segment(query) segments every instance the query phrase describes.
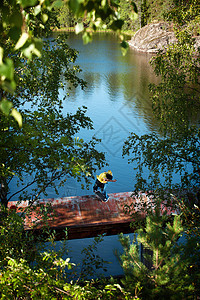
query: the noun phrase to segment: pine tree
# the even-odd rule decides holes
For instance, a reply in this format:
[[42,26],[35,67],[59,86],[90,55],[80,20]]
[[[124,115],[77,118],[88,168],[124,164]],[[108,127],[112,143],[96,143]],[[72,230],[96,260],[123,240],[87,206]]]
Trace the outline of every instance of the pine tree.
[[182,299],[193,293],[195,289],[192,281],[190,278],[188,270],[190,265],[190,260],[185,260],[182,256],[182,245],[179,240],[184,232],[181,219],[181,215],[172,217],[167,216],[167,214],[161,214],[161,210],[157,207],[153,213],[146,218],[146,225],[135,233],[132,244],[129,237],[124,237],[122,233],[120,236],[120,241],[124,249],[124,253],[119,257],[124,270],[125,276],[123,283],[130,291],[134,292],[138,285],[141,287],[142,299]]

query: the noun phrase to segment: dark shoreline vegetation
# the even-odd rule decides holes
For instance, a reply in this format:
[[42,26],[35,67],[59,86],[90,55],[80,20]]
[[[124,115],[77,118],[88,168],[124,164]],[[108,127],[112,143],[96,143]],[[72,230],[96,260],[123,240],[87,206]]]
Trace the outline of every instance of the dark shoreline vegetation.
[[[103,33],[107,33],[115,35],[118,37],[119,37],[119,33],[114,32],[110,29],[105,29],[107,30],[100,29],[95,31],[90,29],[89,27],[87,30],[87,32],[94,34]],[[51,31],[61,33],[74,32],[75,34],[75,28],[73,27],[63,27],[61,28],[55,28]],[[134,36],[135,32],[128,30],[130,31],[123,31],[122,33],[126,38],[126,40],[129,40]]]
[[[111,33],[119,35],[117,34],[119,33],[113,32],[113,30],[109,29],[99,29],[95,31],[89,28],[85,29],[89,32],[96,33]],[[52,28],[52,31],[58,31],[58,32],[60,31],[75,32],[75,28],[73,27],[63,27],[61,28]],[[122,31],[122,34],[133,36],[135,33],[136,32],[130,30],[128,31]]]

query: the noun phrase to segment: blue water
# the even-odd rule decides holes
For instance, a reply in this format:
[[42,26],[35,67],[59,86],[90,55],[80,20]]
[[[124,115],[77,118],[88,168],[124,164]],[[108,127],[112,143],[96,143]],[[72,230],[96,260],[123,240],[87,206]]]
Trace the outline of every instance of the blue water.
[[[156,131],[158,126],[153,117],[148,91],[148,84],[157,80],[150,66],[149,61],[151,57],[145,54],[139,54],[130,48],[126,56],[122,56],[120,46],[116,36],[112,34],[98,34],[94,35],[93,42],[87,45],[83,44],[81,36],[70,33],[68,40],[71,47],[79,51],[78,58],[76,64],[80,66],[82,70],[79,77],[87,81],[87,88],[83,91],[80,87],[71,89],[69,97],[68,96],[64,103],[63,113],[76,111],[78,107],[87,106],[87,114],[93,121],[94,130],[81,130],[78,136],[87,141],[94,135],[103,141],[98,145],[97,149],[105,153],[108,167],[98,171],[96,175],[105,170],[111,169],[117,182],[108,184],[107,189],[107,193],[132,191],[134,186],[136,171],[133,170],[134,165],[128,165],[128,158],[122,158],[122,149],[124,142],[132,131],[139,135]],[[71,196],[78,195],[92,194],[92,183],[89,190],[81,189],[81,182],[69,178],[64,186],[59,189],[59,195],[57,195],[53,189],[47,187],[47,194],[46,198]],[[63,82],[65,89],[60,91],[60,97],[63,98],[69,90],[69,83],[64,81]],[[16,190],[15,180],[13,180],[11,188],[11,193]],[[27,184],[31,179],[26,177]]]
[[[123,248],[118,239],[117,234],[112,236],[104,236],[102,241],[97,245],[97,250],[93,251],[93,254],[98,256],[105,261],[107,262],[103,264],[103,268],[107,268],[105,272],[102,268],[95,270],[94,276],[91,278],[96,278],[102,275],[107,276],[105,277],[123,275],[123,270],[115,253],[116,252],[121,255],[123,252]],[[82,254],[82,250],[90,245],[93,245],[94,238],[88,238],[84,239],[76,239],[67,241],[66,246],[67,251],[63,258],[64,259],[70,258],[71,263],[75,264],[74,270],[76,270],[76,274],[80,274],[83,260],[85,257],[83,252]],[[55,248],[58,252],[58,250],[62,249],[62,242],[57,242]],[[134,237],[134,233],[130,233],[130,241],[132,242]],[[47,247],[52,249],[51,245],[47,243]],[[77,279],[77,275],[75,278]]]
[[[135,53],[131,48],[125,57],[122,56],[118,40],[115,35],[107,34],[99,34],[95,35],[92,43],[84,46],[80,36],[70,33],[69,36],[69,45],[80,52],[76,63],[81,67],[82,71],[79,77],[87,81],[87,87],[84,91],[80,88],[72,89],[70,95],[64,103],[64,112],[75,112],[79,106],[87,106],[87,114],[93,121],[94,130],[84,130],[80,131],[79,137],[88,140],[94,135],[102,140],[97,149],[106,153],[106,161],[110,166],[98,171],[96,175],[105,170],[111,169],[117,182],[109,184],[107,188],[108,193],[131,191],[135,183],[133,165],[128,165],[128,158],[122,158],[122,148],[125,141],[131,132],[135,132],[139,135],[152,132],[157,130],[157,125],[152,115],[151,104],[149,100],[148,88],[148,84],[157,80],[149,64],[150,56]],[[59,197],[66,196],[92,194],[92,183],[89,190],[81,189],[81,182],[77,183],[75,179],[69,179],[64,187],[59,190]],[[63,98],[68,90],[68,82],[63,82],[65,85],[65,91],[60,91],[60,97]],[[49,197],[56,197],[55,193],[49,188],[48,193]]]
[[[122,150],[123,144],[130,132],[134,132],[140,135],[152,132],[157,130],[157,126],[152,116],[152,112],[148,92],[148,83],[156,80],[148,63],[150,57],[144,55],[136,54],[131,48],[125,57],[121,56],[121,51],[116,37],[111,35],[96,35],[92,44],[84,45],[80,37],[70,34],[69,39],[70,46],[80,51],[77,63],[83,70],[81,77],[88,82],[87,88],[83,91],[79,88],[73,90],[68,99],[64,104],[64,112],[75,112],[78,107],[87,106],[87,115],[92,119],[94,127],[93,131],[81,130],[80,137],[88,140],[94,135],[98,138],[102,138],[102,142],[97,149],[106,153],[106,161],[110,165],[102,170],[99,170],[98,174],[106,169],[111,169],[118,182],[108,184],[107,193],[133,191],[134,177],[133,165],[129,165],[127,158],[122,159]],[[104,266],[108,268],[106,273],[99,269],[98,276],[102,273],[106,276],[123,275],[123,271],[114,253],[117,249],[122,254],[123,250],[117,235],[105,237],[98,247],[97,254],[103,259],[111,263]],[[79,270],[84,256],[80,253],[84,248],[93,243],[93,239],[88,238],[86,239],[77,239],[68,241],[69,253],[67,253],[65,258],[70,257],[71,261],[77,265]],[[78,183],[73,179],[67,181],[66,185],[59,191],[59,196],[78,195],[92,194],[92,184],[89,190],[80,190],[81,183]],[[55,197],[54,193],[49,189],[49,197]],[[57,245],[58,249],[60,245],[58,241]],[[60,97],[64,96],[62,91]],[[66,82],[66,92],[68,86]],[[134,234],[130,234],[131,238]]]
[[[117,182],[108,184],[107,191],[109,193],[131,191],[134,187],[136,171],[132,170],[134,166],[128,164],[128,158],[122,158],[122,147],[130,132],[134,132],[139,135],[147,133],[156,132],[158,125],[153,117],[148,91],[148,84],[157,80],[149,64],[149,55],[135,53],[131,48],[125,57],[122,56],[119,44],[116,36],[108,34],[98,34],[94,36],[93,44],[83,45],[82,38],[71,33],[69,35],[69,45],[79,51],[77,63],[83,71],[79,76],[88,82],[87,87],[83,92],[80,88],[73,88],[64,104],[64,108],[63,113],[76,111],[78,107],[87,106],[87,114],[93,121],[94,130],[88,131],[83,129],[78,136],[87,141],[94,135],[103,141],[98,145],[98,149],[106,153],[106,160],[109,166],[97,172],[97,174],[105,170],[111,169]],[[98,249],[98,254],[105,260],[112,262],[108,266],[108,271],[105,276],[122,274],[123,272],[113,252],[117,249],[122,252],[122,247],[119,242],[117,236],[105,237]],[[81,183],[73,179],[68,179],[64,187],[59,188],[59,196],[51,188],[47,189],[48,196],[44,198],[61,197],[79,195],[92,194],[92,183],[89,190],[81,189]],[[92,243],[92,239],[78,239],[67,242],[70,250],[66,257],[70,257],[72,262],[77,264],[81,263],[83,256],[81,253],[82,249]],[[65,91],[60,91],[61,99],[68,91],[68,82],[63,82],[65,86]],[[16,190],[16,186],[13,180],[11,189],[11,193]],[[56,246],[58,249],[60,245],[59,241]]]

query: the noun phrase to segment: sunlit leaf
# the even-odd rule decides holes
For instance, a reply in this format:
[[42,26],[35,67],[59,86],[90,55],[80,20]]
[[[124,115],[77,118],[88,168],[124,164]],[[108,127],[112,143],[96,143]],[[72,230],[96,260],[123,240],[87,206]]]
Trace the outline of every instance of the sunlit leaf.
[[22,116],[14,107],[11,112],[11,114],[18,123],[18,124],[21,129],[22,125]]
[[136,21],[138,17],[138,14],[134,12],[133,11],[130,15],[130,19],[133,21]]
[[48,19],[48,15],[46,14],[42,14],[42,19],[43,23],[46,23]]
[[101,6],[104,7],[106,6],[106,2],[108,2],[106,0],[102,0],[101,2]]
[[2,64],[3,60],[3,55],[4,51],[2,47],[0,47],[0,64]]
[[18,41],[16,45],[15,46],[15,50],[17,50],[23,46],[25,44],[29,37],[28,33],[24,32],[23,32]]
[[39,57],[41,57],[41,55],[42,41],[39,39],[34,39],[34,42],[32,43],[27,47],[23,50],[23,54],[29,59],[31,60],[32,59],[32,55],[34,54]]
[[83,31],[84,29],[83,23],[78,23],[77,25],[76,23],[75,30],[76,34],[77,34]]
[[34,14],[35,16],[39,14],[41,11],[41,5],[38,5],[34,7]]

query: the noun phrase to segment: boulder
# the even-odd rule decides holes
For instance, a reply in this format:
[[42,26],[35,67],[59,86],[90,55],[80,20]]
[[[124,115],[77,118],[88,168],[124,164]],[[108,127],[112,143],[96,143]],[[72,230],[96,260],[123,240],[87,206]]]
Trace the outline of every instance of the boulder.
[[195,39],[195,49],[197,52],[199,48],[200,50],[200,36],[196,36]]
[[149,24],[145,26],[138,30],[129,42],[130,47],[131,47],[140,52],[153,53],[155,53],[159,50],[167,48],[168,45],[177,41],[172,26],[171,26],[165,22],[157,22],[159,23],[155,23]]
[[[164,22],[159,22],[157,23],[152,23],[145,26],[138,30],[129,42],[130,47],[134,48],[136,51],[148,53],[153,53],[151,54],[158,52],[158,50],[165,50],[168,46],[169,44],[176,43],[177,40],[173,31],[173,25],[169,25],[168,23]],[[198,52],[198,48],[200,48],[200,36],[195,36],[195,45],[196,55]]]

